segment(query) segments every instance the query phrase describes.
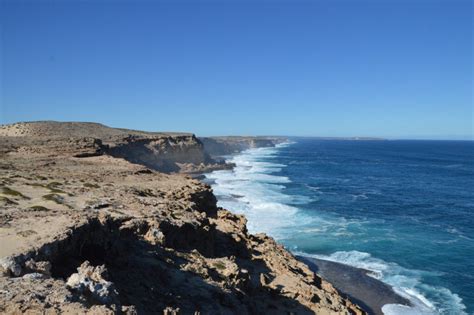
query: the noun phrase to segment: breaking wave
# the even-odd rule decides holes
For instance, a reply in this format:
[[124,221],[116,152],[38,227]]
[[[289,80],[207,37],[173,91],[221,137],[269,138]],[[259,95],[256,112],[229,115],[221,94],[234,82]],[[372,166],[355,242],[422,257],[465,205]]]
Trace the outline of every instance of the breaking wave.
[[[314,212],[301,211],[298,206],[307,204],[317,199],[322,192],[319,186],[306,185],[307,189],[314,192],[315,197],[310,197],[285,193],[286,185],[292,182],[288,176],[277,175],[285,168],[290,166],[275,161],[281,148],[288,146],[291,143],[284,143],[272,148],[260,148],[250,149],[228,158],[228,162],[235,163],[236,167],[232,170],[220,170],[205,175],[212,184],[214,192],[218,199],[219,206],[240,214],[244,214],[248,220],[248,228],[250,233],[266,233],[277,239],[283,239],[294,233],[301,233],[305,235],[324,233],[330,235],[329,241],[334,241],[341,237],[352,237],[348,227],[355,225],[363,229],[364,221],[330,216]],[[462,299],[456,294],[445,288],[425,284],[422,280],[424,276],[440,276],[427,271],[407,269],[395,263],[385,261],[375,257],[368,253],[354,250],[334,252],[328,255],[314,255],[298,251],[296,245],[290,243],[286,245],[301,255],[334,261],[371,271],[370,275],[392,286],[395,292],[411,301],[411,306],[392,304],[384,305],[383,310],[385,315],[404,314],[429,315],[434,314],[466,314]],[[352,195],[353,200],[368,198],[366,194]]]

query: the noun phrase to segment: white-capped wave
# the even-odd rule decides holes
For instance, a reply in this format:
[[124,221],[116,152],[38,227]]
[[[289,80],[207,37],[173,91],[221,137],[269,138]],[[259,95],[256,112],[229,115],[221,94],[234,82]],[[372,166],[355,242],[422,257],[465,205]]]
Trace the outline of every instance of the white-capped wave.
[[[325,215],[310,215],[298,209],[295,205],[307,203],[311,201],[310,197],[285,194],[285,184],[291,183],[289,177],[276,175],[287,166],[283,164],[272,162],[280,148],[290,144],[286,143],[272,148],[259,148],[247,150],[238,155],[229,157],[228,162],[233,162],[237,166],[232,170],[216,171],[206,175],[212,184],[215,193],[218,197],[218,205],[244,215],[248,218],[248,230],[252,233],[264,232],[279,240],[289,236],[300,236],[308,240],[311,235],[324,233],[339,240],[341,237],[352,238],[354,233],[363,233],[364,229],[358,228],[368,222],[360,219],[347,219],[339,216],[336,221]],[[404,268],[395,263],[390,263],[372,256],[368,253],[357,251],[339,251],[329,255],[310,255],[303,253],[298,254],[334,261],[371,271],[370,275],[392,286],[397,293],[411,301],[411,306],[388,304],[382,308],[385,315],[404,314],[428,315],[435,314],[465,314],[465,308],[460,297],[445,288],[427,285],[422,282],[422,276],[440,276],[429,272]],[[366,199],[368,194],[379,193],[375,191],[353,196],[356,199]],[[321,192],[319,187],[307,185],[309,189],[319,196]]]
[[[292,227],[300,225],[305,221],[304,215],[293,205],[309,203],[313,199],[303,196],[294,196],[283,193],[286,184],[291,182],[287,176],[275,175],[287,165],[271,162],[280,148],[288,145],[291,143],[282,143],[275,147],[250,149],[231,157],[228,161],[236,164],[233,170],[215,171],[205,176],[213,182],[213,189],[215,194],[225,198],[218,198],[218,205],[238,213],[245,214],[248,220],[248,230],[253,233],[264,232],[276,238],[282,237],[290,231]],[[240,198],[231,198],[236,195]]]

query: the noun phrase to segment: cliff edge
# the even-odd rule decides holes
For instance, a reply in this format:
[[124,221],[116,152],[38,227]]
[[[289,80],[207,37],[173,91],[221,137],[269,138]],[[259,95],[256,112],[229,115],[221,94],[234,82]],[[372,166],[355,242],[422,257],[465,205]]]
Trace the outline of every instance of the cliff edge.
[[[248,234],[246,227],[246,219],[216,206],[216,199],[209,186],[182,174],[167,174],[156,171],[156,161],[167,161],[177,166],[188,161],[188,146],[201,143],[192,135],[131,132],[118,129],[108,130],[106,126],[75,123],[66,124],[43,122],[41,128],[24,123],[20,127],[0,126],[0,312],[8,314],[36,313],[114,314],[365,314],[361,309],[339,294],[331,284],[322,279],[268,236]],[[210,157],[200,154],[197,163]],[[158,149],[155,141],[166,141]],[[55,131],[55,136],[45,132],[49,128]],[[18,129],[20,134],[15,134],[11,129]]]
[[148,132],[125,129],[113,128],[97,123],[69,122],[38,121],[40,122],[17,123],[0,127],[0,137],[4,137],[4,150],[13,150],[20,148],[30,154],[39,154],[72,155],[76,157],[82,157],[99,156],[104,154],[124,159],[130,162],[144,165],[154,170],[167,173],[181,172],[186,173],[193,173],[233,167],[225,163],[216,161],[205,151],[202,143],[195,135],[188,133],[180,133]]
[[226,137],[204,137],[200,138],[205,148],[206,152],[210,155],[214,157],[218,157],[232,154],[248,149],[252,148],[265,147],[272,147],[287,140],[286,138],[280,137],[261,137],[229,136]]

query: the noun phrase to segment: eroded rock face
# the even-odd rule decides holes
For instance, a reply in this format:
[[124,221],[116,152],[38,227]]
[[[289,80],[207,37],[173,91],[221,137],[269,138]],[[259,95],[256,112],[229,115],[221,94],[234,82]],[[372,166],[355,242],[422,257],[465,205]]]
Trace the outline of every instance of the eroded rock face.
[[196,169],[205,169],[208,165],[212,166],[217,164],[204,150],[202,143],[193,135],[173,136],[156,136],[148,135],[146,136],[129,136],[113,143],[106,149],[107,154],[117,157],[123,158],[131,162],[141,164],[156,170],[169,173],[183,171],[192,172]]
[[0,137],[2,141],[0,152],[14,152],[25,155],[58,155],[82,158],[98,156],[105,154],[124,159],[130,162],[144,165],[152,169],[167,173],[195,173],[228,168],[233,166],[225,163],[216,161],[205,151],[202,143],[195,135],[186,133],[161,133],[112,128],[97,123],[59,122],[49,121],[47,122],[38,122],[22,123],[0,126]]
[[[18,256],[16,262],[27,273],[12,286],[19,291],[17,296],[22,296],[21,286],[34,284],[40,293],[47,283],[60,301],[55,304],[55,308],[61,311],[75,309],[79,312],[86,312],[96,306],[95,312],[104,313],[124,309],[141,313],[160,313],[164,310],[179,310],[183,315],[197,311],[207,314],[238,313],[242,314],[294,312],[300,314],[364,314],[359,308],[340,296],[332,286],[317,276],[273,240],[265,235],[248,235],[245,218],[220,208],[214,217],[203,216],[198,212],[186,218],[158,218],[151,216],[147,218],[115,217],[99,213],[76,225],[72,230],[57,238],[54,243],[44,245],[37,250]],[[197,234],[211,234],[205,245],[194,248],[181,248],[191,236],[182,232],[183,223],[193,225]],[[16,303],[2,301],[10,307],[26,307],[49,308],[43,301],[35,299]],[[52,262],[34,261],[49,258]],[[44,281],[50,278],[55,279],[53,283]],[[166,221],[167,229],[161,228]],[[174,238],[173,242],[165,241]],[[14,276],[10,275],[4,281]]]
[[242,151],[247,149],[261,147],[272,147],[279,143],[281,143],[287,139],[275,137],[240,137],[236,136],[234,137],[205,137],[200,139],[204,145],[205,151],[212,156],[220,156],[227,155]]
[[[252,235],[246,230],[246,218],[217,207],[215,198],[210,187],[183,175],[167,175],[128,161],[105,154],[78,158],[64,150],[59,156],[55,152],[32,154],[26,141],[21,144],[25,149],[3,150],[0,166],[0,195],[11,201],[0,208],[0,242],[9,246],[1,246],[0,313],[13,314],[25,313],[70,314],[114,314],[122,312],[126,314],[248,314],[364,314],[359,308],[343,297],[329,284],[311,271],[271,238],[265,235]],[[101,141],[103,146],[110,145],[110,138],[124,136],[116,130]],[[67,135],[77,134],[77,124],[70,124]],[[94,126],[88,126],[92,136],[99,136],[101,131],[94,131]],[[24,126],[15,131],[25,134]],[[39,145],[40,152],[46,152],[45,148]]]

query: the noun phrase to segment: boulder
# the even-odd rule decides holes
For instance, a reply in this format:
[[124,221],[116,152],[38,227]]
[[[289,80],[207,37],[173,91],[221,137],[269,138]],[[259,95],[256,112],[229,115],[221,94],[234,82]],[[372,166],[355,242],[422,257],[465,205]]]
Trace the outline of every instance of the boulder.
[[41,280],[46,278],[46,276],[44,274],[36,272],[32,272],[34,273],[29,273],[24,275],[22,278],[26,280]]
[[118,294],[113,283],[106,280],[107,276],[107,271],[105,265],[95,266],[90,265],[89,261],[85,261],[81,266],[77,268],[78,272],[71,275],[67,281],[66,286],[72,290],[84,295],[92,297],[96,301],[102,304],[118,304]]
[[0,271],[3,275],[10,276],[20,276],[22,272],[22,268],[20,264],[11,257],[6,257],[2,259],[0,259]]

